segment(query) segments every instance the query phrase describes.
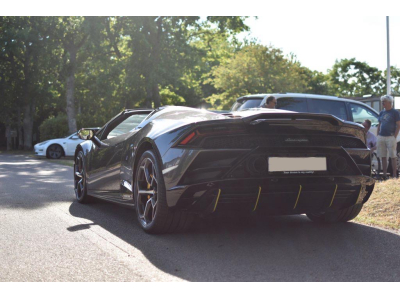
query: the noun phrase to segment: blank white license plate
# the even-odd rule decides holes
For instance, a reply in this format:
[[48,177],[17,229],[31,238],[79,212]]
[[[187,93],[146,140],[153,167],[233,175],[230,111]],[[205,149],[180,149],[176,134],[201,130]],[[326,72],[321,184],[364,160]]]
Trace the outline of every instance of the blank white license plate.
[[312,171],[326,171],[327,169],[326,157],[269,157],[268,164],[269,162],[269,172],[300,172],[305,171],[303,172]]

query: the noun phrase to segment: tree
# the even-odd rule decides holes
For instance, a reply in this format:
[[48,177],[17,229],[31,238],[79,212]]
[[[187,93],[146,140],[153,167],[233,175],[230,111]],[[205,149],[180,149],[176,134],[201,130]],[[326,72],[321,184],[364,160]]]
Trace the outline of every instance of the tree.
[[220,32],[229,32],[236,33],[248,29],[244,23],[244,17],[209,17],[204,20],[199,17],[165,17],[157,16],[155,17],[135,17],[125,18],[124,34],[129,35],[130,39],[129,45],[132,52],[130,64],[128,70],[134,70],[138,77],[137,81],[142,79],[144,83],[146,98],[145,105],[150,107],[154,101],[154,107],[161,106],[160,86],[165,87],[170,85],[175,86],[189,68],[193,66],[192,62],[196,59],[197,51],[190,42],[193,41],[193,34],[202,35],[202,27],[210,23],[217,24]]
[[[390,67],[391,81],[391,94],[398,95],[400,95],[400,68],[395,67],[391,66],[393,67]],[[376,94],[381,95],[388,93],[387,92],[387,71],[385,70],[386,71],[382,71],[382,81],[381,86],[382,86],[381,90]]]
[[356,61],[356,58],[350,59],[343,59],[339,61],[337,60],[331,70],[329,70],[328,77],[328,84],[330,89],[330,93],[337,96],[358,97],[369,94],[380,94],[383,88],[384,84],[383,78],[380,71],[376,68],[370,66],[365,62]]
[[[294,55],[290,58],[285,58],[281,50],[257,44],[252,44],[244,47],[233,56],[214,68],[212,72],[213,77],[208,81],[216,87],[218,92],[209,97],[208,99],[214,107],[221,109],[229,109],[237,97],[248,94],[290,92],[314,92],[313,88],[321,84],[320,74],[311,72],[309,69],[302,67],[300,63],[296,61]],[[311,84],[313,81],[314,87]]]
[[10,109],[16,124],[20,128],[20,119],[22,114],[23,140],[21,136],[22,130],[18,130],[20,134],[20,146],[27,150],[32,149],[33,126],[36,115],[37,104],[42,102],[46,95],[49,84],[47,78],[49,64],[50,42],[49,36],[52,28],[52,23],[54,18],[20,17],[2,17],[0,27],[2,31],[2,48],[1,59],[5,64],[8,86],[14,87],[5,95],[8,99]]
[[66,71],[66,109],[68,120],[69,133],[71,134],[77,130],[76,120],[75,103],[74,95],[75,91],[75,75],[77,68],[77,58],[78,52],[82,47],[86,41],[89,35],[88,30],[88,23],[84,17],[60,17],[57,24],[58,34],[58,38],[64,49],[67,58],[65,67]]

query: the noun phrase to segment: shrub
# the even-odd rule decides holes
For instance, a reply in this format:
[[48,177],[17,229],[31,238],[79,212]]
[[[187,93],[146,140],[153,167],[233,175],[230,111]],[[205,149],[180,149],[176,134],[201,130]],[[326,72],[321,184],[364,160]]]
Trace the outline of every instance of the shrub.
[[82,128],[89,127],[101,127],[110,119],[107,119],[98,115],[94,114],[93,115],[85,114],[80,114],[76,116],[77,126],[77,128],[78,130]]
[[[40,135],[40,142],[52,139],[65,137],[69,135],[68,120],[67,116],[64,114],[60,114],[56,117],[51,117],[43,122],[39,127]],[[105,118],[100,118],[96,115],[85,115],[81,114],[76,116],[77,126],[78,130],[85,127],[100,127],[104,125],[108,121],[103,119]]]
[[64,114],[60,114],[56,117],[51,117],[43,122],[39,127],[40,135],[40,141],[43,141],[56,138],[61,138],[67,136],[68,136],[68,120],[66,115]]

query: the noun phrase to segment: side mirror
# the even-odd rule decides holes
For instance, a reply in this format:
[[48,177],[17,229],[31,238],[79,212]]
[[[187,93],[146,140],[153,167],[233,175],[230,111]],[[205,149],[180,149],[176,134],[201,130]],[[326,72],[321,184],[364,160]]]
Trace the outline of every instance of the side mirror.
[[87,129],[83,128],[79,130],[78,133],[79,138],[83,140],[91,140],[93,138],[94,134],[93,130],[89,129]]

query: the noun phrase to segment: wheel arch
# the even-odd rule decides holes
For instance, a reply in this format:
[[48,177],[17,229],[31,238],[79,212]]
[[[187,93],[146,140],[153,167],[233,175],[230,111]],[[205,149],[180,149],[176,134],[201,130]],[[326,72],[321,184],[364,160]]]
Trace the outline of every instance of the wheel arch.
[[77,155],[79,152],[79,151],[83,151],[83,149],[81,145],[79,144],[78,144],[75,150],[74,156],[74,160],[75,160]]
[[132,185],[133,185],[135,181],[136,171],[136,167],[138,163],[140,158],[145,151],[152,150],[157,158],[158,158],[161,165],[160,167],[162,167],[162,163],[161,156],[156,145],[155,144],[151,139],[145,139],[140,143],[135,152],[135,156],[132,169]]
[[65,154],[65,150],[63,146],[61,144],[57,143],[51,143],[48,147],[47,145],[46,152],[46,158],[49,158],[49,148],[54,145],[57,145],[61,147],[62,151],[62,156],[66,157],[64,156],[66,156]]

